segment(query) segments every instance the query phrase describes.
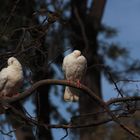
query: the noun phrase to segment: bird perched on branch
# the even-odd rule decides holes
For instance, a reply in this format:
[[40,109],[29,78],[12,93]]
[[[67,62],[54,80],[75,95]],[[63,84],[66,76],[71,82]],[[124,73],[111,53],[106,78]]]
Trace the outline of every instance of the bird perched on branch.
[[[19,61],[14,57],[10,57],[7,62],[8,64],[8,66],[7,67],[2,69],[0,72],[0,98],[3,99],[9,98],[14,96],[18,94],[18,91],[21,85],[22,85],[23,77],[23,72],[22,67]],[[4,113],[5,112],[4,110],[9,108],[5,107],[4,105],[3,108],[0,108],[0,114]],[[16,107],[17,106],[18,108],[22,106],[18,103],[17,102],[14,106]]]
[[[81,85],[80,84],[80,82],[82,78],[83,77],[87,67],[87,62],[86,58],[82,55],[81,56],[81,52],[78,50],[74,50],[72,53],[64,57],[63,63],[62,67],[66,78],[69,82],[77,82],[77,86]],[[64,94],[64,100],[67,101],[78,101],[79,99],[79,95],[78,91],[80,91],[75,89],[77,88],[74,88],[66,86]]]
[[11,97],[17,94],[17,93],[19,89],[22,84],[23,78],[23,72],[22,67],[19,61],[14,57],[10,57],[7,62],[8,64],[8,66],[7,67],[2,69],[0,72],[0,98],[4,98]]

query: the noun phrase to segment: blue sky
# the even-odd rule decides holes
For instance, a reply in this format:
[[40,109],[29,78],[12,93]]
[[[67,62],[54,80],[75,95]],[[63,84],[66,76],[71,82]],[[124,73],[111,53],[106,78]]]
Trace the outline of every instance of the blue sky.
[[[103,18],[102,23],[104,23],[107,25],[109,25],[116,28],[118,31],[118,36],[114,37],[114,38],[109,40],[110,42],[113,41],[120,43],[123,46],[127,47],[131,54],[131,57],[135,59],[138,58],[139,58],[140,48],[139,49],[140,43],[140,17],[139,12],[140,14],[140,7],[139,9],[140,4],[140,0],[108,0],[105,8],[105,12]],[[113,86],[108,84],[108,83],[103,76],[102,84],[103,86],[102,92],[103,90],[104,95],[104,99],[107,100],[110,98],[115,96],[116,94],[114,93],[115,91]]]
[[108,0],[107,3],[105,10],[105,11],[102,22],[108,25],[110,25],[116,28],[119,32],[118,36],[113,39],[119,42],[125,46],[128,47],[132,54],[132,56],[138,57],[139,56],[138,54],[140,50],[139,48],[140,42],[140,17],[139,12],[140,14],[140,7],[139,9],[140,4],[140,0]]

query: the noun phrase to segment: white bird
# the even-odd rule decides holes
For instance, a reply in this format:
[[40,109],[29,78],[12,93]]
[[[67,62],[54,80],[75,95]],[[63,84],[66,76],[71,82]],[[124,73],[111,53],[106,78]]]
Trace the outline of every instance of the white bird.
[[7,62],[8,64],[8,66],[7,67],[2,69],[0,72],[0,98],[4,98],[11,97],[17,94],[19,89],[22,84],[23,80],[23,72],[22,67],[19,61],[14,57],[10,57]]
[[[74,50],[72,53],[64,57],[63,62],[63,63],[62,67],[66,78],[69,82],[71,81],[79,83],[82,79],[86,70],[87,66],[87,62],[86,58],[82,55],[81,56],[81,52],[78,50]],[[75,90],[77,89],[73,88],[66,86],[64,94],[64,100],[67,101],[78,101],[79,99],[79,95],[78,91],[80,90]]]

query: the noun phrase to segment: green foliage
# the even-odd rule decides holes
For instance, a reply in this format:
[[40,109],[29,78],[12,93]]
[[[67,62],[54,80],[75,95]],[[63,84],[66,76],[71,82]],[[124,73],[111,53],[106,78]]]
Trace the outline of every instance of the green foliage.
[[119,34],[118,33],[117,29],[110,26],[108,26],[104,24],[105,25],[102,25],[100,29],[100,33],[103,34],[106,39],[113,38],[111,37],[115,37]]
[[116,44],[114,44],[112,43],[107,51],[107,54],[109,58],[114,60],[118,59],[118,58],[123,56],[127,56],[128,52],[126,48],[119,48],[121,47]]

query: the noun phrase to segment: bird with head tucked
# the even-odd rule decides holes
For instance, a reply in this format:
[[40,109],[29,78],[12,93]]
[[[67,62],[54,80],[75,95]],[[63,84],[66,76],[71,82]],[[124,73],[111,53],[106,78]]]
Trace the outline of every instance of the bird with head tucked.
[[[83,56],[79,50],[74,50],[73,52],[68,55],[64,57],[63,61],[63,65],[62,66],[66,79],[70,82],[70,81],[77,82],[77,84],[80,82],[83,77],[87,67],[87,61],[85,57]],[[78,101],[79,99],[79,94],[78,90],[77,90],[74,88],[66,86],[64,94],[64,100],[69,101]]]
[[7,67],[2,69],[0,72],[0,98],[4,98],[11,97],[17,94],[19,89],[22,84],[23,80],[23,72],[22,67],[19,61],[14,57],[10,57],[7,62],[8,64],[8,66]]

